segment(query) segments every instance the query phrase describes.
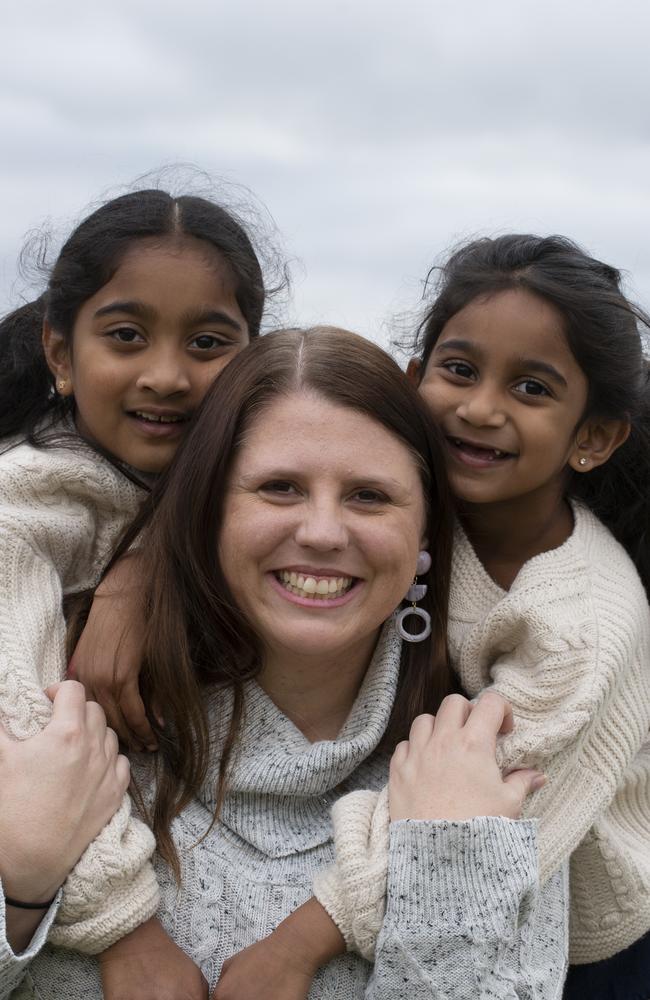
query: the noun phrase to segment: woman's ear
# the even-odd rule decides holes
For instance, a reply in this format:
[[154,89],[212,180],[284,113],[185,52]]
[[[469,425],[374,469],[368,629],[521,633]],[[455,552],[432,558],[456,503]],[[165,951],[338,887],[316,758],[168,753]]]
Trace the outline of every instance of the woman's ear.
[[55,379],[57,392],[61,396],[68,396],[73,394],[72,369],[69,348],[61,334],[53,329],[47,320],[43,321],[42,344],[47,364]]
[[580,428],[577,433],[574,447],[569,458],[569,465],[577,472],[588,472],[597,467],[603,465],[620,446],[625,443],[630,433],[631,427],[629,420],[621,419],[602,420],[596,418],[585,422]]
[[407,376],[414,386],[417,388],[421,380],[421,360],[417,358],[411,358],[408,363],[406,371]]

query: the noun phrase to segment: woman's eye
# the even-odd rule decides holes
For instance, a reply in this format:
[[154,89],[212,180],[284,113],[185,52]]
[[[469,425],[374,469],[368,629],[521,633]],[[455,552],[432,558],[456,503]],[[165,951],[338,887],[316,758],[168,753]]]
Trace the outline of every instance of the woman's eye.
[[276,481],[270,481],[263,484],[259,487],[259,491],[268,494],[278,497],[294,497],[297,493],[296,487],[291,483],[287,481],[278,480]]
[[190,344],[191,347],[197,348],[201,351],[209,351],[224,347],[231,343],[226,337],[206,333],[194,337]]
[[124,327],[109,331],[109,335],[112,339],[121,344],[127,344],[140,343],[144,341],[143,335],[133,328]]
[[473,378],[475,374],[473,369],[467,362],[452,360],[443,363],[443,367],[452,374],[458,377],[465,379]]
[[388,497],[379,490],[369,488],[357,490],[353,497],[353,498],[366,505],[375,504],[379,504],[388,502]]
[[533,396],[549,396],[551,395],[548,389],[540,382],[535,379],[523,379],[514,387],[516,391],[524,395]]

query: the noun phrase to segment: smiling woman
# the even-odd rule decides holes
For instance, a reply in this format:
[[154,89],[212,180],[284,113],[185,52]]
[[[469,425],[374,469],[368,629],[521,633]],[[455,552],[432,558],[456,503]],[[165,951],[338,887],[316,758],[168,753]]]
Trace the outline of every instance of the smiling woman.
[[[164,721],[155,722],[160,755],[138,766],[138,782],[158,843],[157,871],[163,895],[158,919],[199,967],[219,1000],[258,998],[392,998],[412,989],[430,1000],[460,983],[468,999],[478,981],[541,985],[539,996],[554,997],[564,969],[566,897],[561,875],[538,894],[533,828],[515,820],[534,777],[529,773],[503,778],[494,759],[497,732],[511,723],[505,701],[491,696],[475,709],[453,691],[446,646],[446,615],[451,555],[452,509],[445,476],[443,445],[424,403],[396,364],[377,347],[348,332],[328,328],[274,333],[243,350],[209,390],[165,480],[154,492],[154,515],[136,523],[124,546],[140,533],[147,632],[141,681],[146,702],[163,705]],[[393,822],[389,868],[389,901],[372,966],[358,955],[331,957],[330,937],[312,929],[311,955],[288,942],[281,929],[296,907],[310,898],[312,881],[334,858],[330,809],[346,790],[370,795],[386,783],[390,754],[421,712],[427,712],[398,746],[391,771]],[[101,996],[96,964],[46,947],[31,961],[30,976],[38,993],[76,998]],[[418,603],[431,617],[432,630],[418,642],[403,641],[394,618],[418,573]],[[123,978],[138,951],[136,930],[122,953]],[[431,767],[425,796],[413,761],[421,758]]]

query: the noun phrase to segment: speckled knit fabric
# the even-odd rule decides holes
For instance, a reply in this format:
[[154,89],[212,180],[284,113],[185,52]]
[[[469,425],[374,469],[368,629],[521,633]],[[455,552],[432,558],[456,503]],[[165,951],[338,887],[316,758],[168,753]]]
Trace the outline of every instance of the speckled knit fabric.
[[[540,875],[543,882],[571,856],[571,960],[575,963],[595,962],[629,946],[650,928],[650,746],[646,743],[650,721],[650,611],[643,588],[629,557],[597,519],[583,507],[576,504],[574,532],[561,547],[536,557],[523,567],[508,593],[500,588],[487,574],[462,530],[458,529],[454,557],[449,630],[451,656],[465,689],[472,697],[491,684],[512,702],[516,721],[515,732],[500,742],[500,762],[504,767],[535,766],[547,773],[548,784],[528,801],[525,814],[539,818]],[[387,831],[380,837],[374,809],[377,799],[371,796],[343,798],[335,813],[336,850],[343,863],[316,879],[315,893],[340,928],[349,946],[369,955],[383,916],[381,854],[386,851],[388,816],[380,798],[378,808]]]
[[[388,759],[376,750],[390,714],[399,666],[400,642],[388,623],[349,718],[337,739],[310,744],[254,682],[246,686],[244,721],[222,818],[203,840],[215,806],[211,789],[174,823],[174,838],[182,854],[183,880],[180,892],[163,864],[157,866],[162,892],[160,919],[177,942],[200,965],[213,988],[225,959],[268,933],[311,894],[314,874],[331,863],[333,854],[330,808],[343,789],[379,789],[387,780]],[[567,938],[567,888],[565,874],[558,874],[538,891],[534,823],[480,818],[469,823],[407,822],[393,824],[388,861],[388,906],[377,944],[375,968],[358,955],[341,955],[319,971],[309,995],[312,1000],[396,1000],[405,996],[427,1000],[470,1000],[513,997],[560,998],[565,969]],[[29,973],[16,997],[100,998],[97,964],[92,959],[49,947],[34,956],[41,942],[37,940],[24,959]],[[213,789],[229,699],[222,694],[213,700],[214,766],[208,788]],[[0,1000],[24,971],[0,942]]]
[[[23,739],[37,732],[49,719],[51,706],[42,689],[65,675],[65,625],[62,612],[62,596],[96,585],[121,534],[136,512],[144,493],[76,436],[69,435],[70,445],[37,449],[23,443],[0,455],[0,721],[15,738]],[[62,903],[49,937],[60,945],[97,954],[148,918],[157,908],[158,890],[150,858],[155,845],[149,828],[131,816],[131,801],[126,795],[118,812],[85,853],[66,882]]]

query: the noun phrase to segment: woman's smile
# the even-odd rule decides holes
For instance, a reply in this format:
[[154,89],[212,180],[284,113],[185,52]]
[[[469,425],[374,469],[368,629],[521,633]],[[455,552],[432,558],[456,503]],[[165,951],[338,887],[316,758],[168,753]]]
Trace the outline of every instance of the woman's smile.
[[284,569],[269,574],[269,581],[285,599],[305,607],[314,608],[335,608],[347,603],[358,593],[359,587],[364,583],[361,579],[344,575],[321,574],[316,570],[294,570]]

